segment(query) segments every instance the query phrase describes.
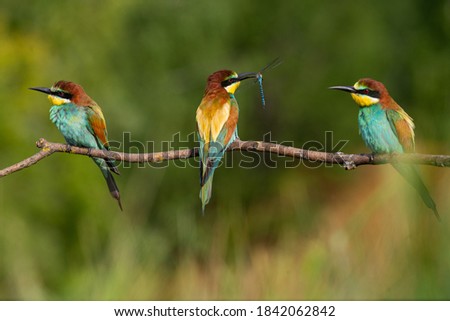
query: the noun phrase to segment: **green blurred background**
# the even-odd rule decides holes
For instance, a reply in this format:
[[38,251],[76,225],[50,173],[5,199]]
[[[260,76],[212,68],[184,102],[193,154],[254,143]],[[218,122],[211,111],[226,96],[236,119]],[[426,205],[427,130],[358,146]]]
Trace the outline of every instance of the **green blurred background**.
[[[449,169],[421,166],[422,175],[444,219],[440,225],[411,187],[389,166],[365,166],[349,172],[338,166],[322,166],[285,168],[286,159],[273,157],[278,169],[260,165],[251,170],[238,167],[241,154],[227,155],[228,168],[222,167],[216,172],[212,199],[204,217],[201,213],[197,167],[178,161],[157,168],[125,163],[117,180],[122,196],[123,214],[109,194],[103,178],[93,162],[82,156],[56,154],[32,167],[0,179],[0,299],[88,300],[231,299],[407,299],[450,299],[450,226]],[[265,74],[266,111],[262,109],[257,86],[249,82],[236,92],[240,107],[239,133],[242,140],[262,140],[265,133],[272,132],[272,140],[303,146],[309,141],[317,141],[331,151],[331,142],[325,142],[325,131],[333,131],[333,141],[350,140],[342,152],[357,153],[368,152],[357,132],[357,106],[347,94],[326,90],[331,85],[350,85],[365,76],[382,81],[399,104],[415,119],[417,151],[425,153],[450,154],[449,60],[450,56],[450,1],[441,0],[387,1],[364,2],[344,1],[172,1],[31,1],[3,0],[0,6],[0,168],[4,168],[37,152],[34,142],[41,137],[58,142],[64,141],[48,117],[49,103],[44,95],[26,89],[33,86],[49,86],[61,79],[79,82],[104,109],[111,141],[121,141],[124,133],[131,133],[131,141],[153,141],[157,151],[179,131],[181,138],[191,137],[182,147],[194,146],[195,112],[203,93],[207,76],[217,70],[256,71],[276,57],[282,57],[283,64]],[[128,142],[119,149],[126,151],[148,151]]]

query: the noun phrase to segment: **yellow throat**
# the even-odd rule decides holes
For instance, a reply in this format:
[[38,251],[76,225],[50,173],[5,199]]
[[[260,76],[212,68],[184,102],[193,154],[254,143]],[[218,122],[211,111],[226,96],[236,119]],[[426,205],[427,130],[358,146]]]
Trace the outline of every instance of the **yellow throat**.
[[239,81],[237,82],[236,82],[226,87],[225,88],[226,91],[231,94],[234,94],[238,87],[239,87],[240,83]]
[[56,105],[58,106],[64,104],[70,103],[70,100],[65,98],[63,98],[56,96],[52,95],[48,95],[48,98],[52,105]]

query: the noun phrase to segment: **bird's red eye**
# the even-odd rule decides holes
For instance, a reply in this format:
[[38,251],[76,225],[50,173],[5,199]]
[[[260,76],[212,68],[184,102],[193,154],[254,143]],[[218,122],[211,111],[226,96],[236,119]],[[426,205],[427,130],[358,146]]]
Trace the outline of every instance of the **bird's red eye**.
[[236,81],[235,80],[234,78],[233,78],[232,78],[222,81],[221,85],[223,86],[221,87],[227,87]]
[[56,94],[60,97],[65,99],[69,99],[73,96],[69,93],[64,91],[60,91]]
[[369,89],[364,89],[363,93],[366,95],[369,95],[370,92]]

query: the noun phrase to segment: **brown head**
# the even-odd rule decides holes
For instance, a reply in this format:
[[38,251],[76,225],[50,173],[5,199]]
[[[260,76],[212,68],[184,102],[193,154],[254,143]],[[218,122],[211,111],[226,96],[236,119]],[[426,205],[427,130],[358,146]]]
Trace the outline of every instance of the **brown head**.
[[362,78],[356,82],[353,86],[338,86],[330,87],[330,89],[335,89],[350,92],[352,97],[357,104],[361,107],[366,107],[374,105],[379,103],[385,108],[389,107],[394,102],[385,86],[381,82],[368,78]]
[[30,89],[42,92],[48,94],[49,101],[54,105],[60,105],[72,102],[73,103],[79,106],[90,106],[97,105],[85,92],[81,85],[68,81],[60,80],[54,84],[51,88],[41,87],[34,87]]
[[205,91],[205,95],[215,92],[224,90],[230,94],[234,94],[239,86],[241,81],[247,79],[256,78],[257,73],[250,72],[246,73],[238,74],[236,72],[229,70],[221,70],[215,72],[208,77],[207,81],[207,85]]

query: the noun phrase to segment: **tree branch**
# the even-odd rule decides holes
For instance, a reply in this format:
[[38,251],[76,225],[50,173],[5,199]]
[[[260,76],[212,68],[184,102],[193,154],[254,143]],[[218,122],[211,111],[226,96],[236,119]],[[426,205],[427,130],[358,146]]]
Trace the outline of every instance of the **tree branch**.
[[[249,151],[267,152],[282,156],[297,158],[308,161],[342,165],[346,169],[352,169],[362,165],[376,165],[390,163],[400,162],[443,167],[450,167],[450,155],[410,154],[382,154],[378,155],[368,154],[354,154],[332,153],[323,152],[308,150],[266,142],[256,141],[243,141],[237,140],[230,145],[228,151],[234,151],[238,150]],[[64,144],[48,142],[42,138],[36,142],[37,147],[42,150],[30,157],[8,167],[0,170],[0,178],[15,172],[31,166],[56,152],[76,154],[107,159],[111,159],[133,163],[143,163],[147,162],[154,163],[178,159],[187,159],[193,157],[198,156],[198,148],[167,151],[151,153],[126,153],[77,147]]]

